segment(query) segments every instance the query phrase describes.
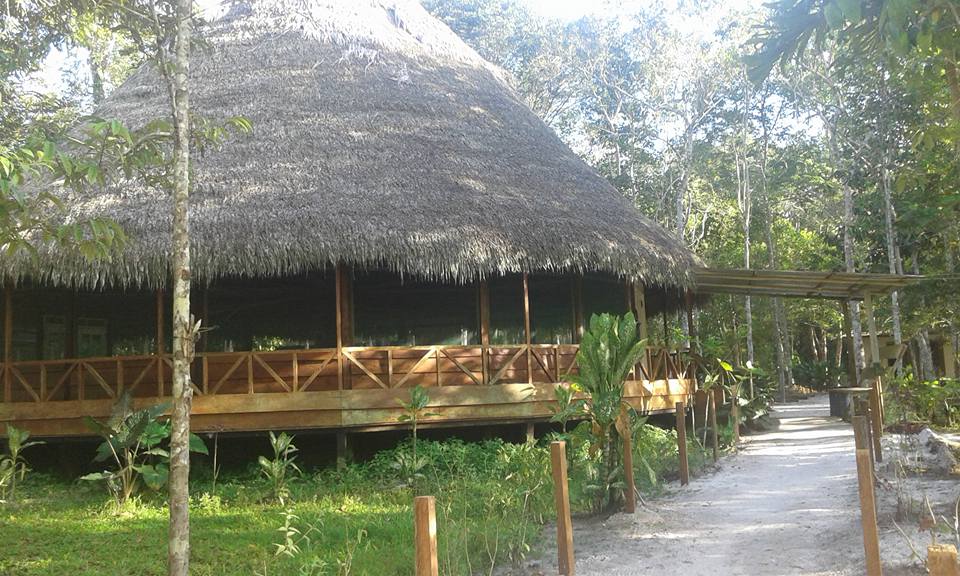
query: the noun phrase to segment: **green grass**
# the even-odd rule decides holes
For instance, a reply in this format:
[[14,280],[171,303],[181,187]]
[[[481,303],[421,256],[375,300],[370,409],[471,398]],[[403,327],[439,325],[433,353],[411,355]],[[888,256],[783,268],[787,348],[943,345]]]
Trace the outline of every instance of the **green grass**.
[[[324,471],[299,477],[291,486],[291,501],[284,507],[270,499],[270,486],[253,472],[220,480],[215,490],[202,471],[192,482],[192,574],[197,576],[312,575],[362,574],[379,575],[404,575],[413,573],[413,532],[412,503],[415,492],[436,495],[441,574],[486,573],[491,565],[505,566],[531,555],[542,525],[554,515],[548,450],[547,446],[513,445],[497,441],[472,444],[454,441],[419,443],[419,452],[427,461],[416,480],[417,490],[397,484],[396,453],[409,450],[409,444],[380,454],[370,462],[351,466],[342,472]],[[7,576],[144,576],[165,574],[167,514],[162,494],[148,492],[118,512],[101,486],[87,483],[67,483],[33,473],[19,492],[18,501],[0,508],[0,574]],[[676,468],[675,435],[649,427],[640,440],[640,451],[659,479],[673,476]],[[574,511],[586,512],[590,501],[579,473],[588,453],[585,448],[575,451],[571,469],[571,495]],[[285,513],[296,515],[291,524],[310,538],[299,541],[300,552],[291,556],[274,553],[284,538]],[[657,493],[660,480],[651,484],[649,471],[638,462],[637,478],[643,492]]]

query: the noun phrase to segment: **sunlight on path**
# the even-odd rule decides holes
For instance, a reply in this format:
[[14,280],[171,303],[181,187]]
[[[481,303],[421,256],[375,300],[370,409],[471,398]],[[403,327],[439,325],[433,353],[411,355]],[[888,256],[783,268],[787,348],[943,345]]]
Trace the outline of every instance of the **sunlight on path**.
[[604,523],[585,521],[574,526],[578,575],[646,574],[695,576],[700,575],[842,575],[863,573],[852,430],[847,424],[830,417],[826,397],[818,397],[798,403],[775,406],[775,416],[781,419],[780,429],[746,438],[739,455],[723,459],[721,469],[707,477],[694,478],[688,488],[676,488],[672,496],[652,502],[647,510],[633,518],[618,514]]

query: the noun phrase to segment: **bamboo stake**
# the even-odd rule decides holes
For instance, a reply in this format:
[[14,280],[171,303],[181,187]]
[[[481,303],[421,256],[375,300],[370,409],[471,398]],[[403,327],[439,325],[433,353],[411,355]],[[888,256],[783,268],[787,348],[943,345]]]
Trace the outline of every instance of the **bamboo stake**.
[[856,457],[863,537],[867,576],[882,576],[876,510],[873,469],[868,436],[867,419],[863,416],[853,416],[853,424],[855,433]]
[[431,496],[419,496],[414,499],[415,519],[415,576],[435,576],[439,575],[437,552],[437,530],[435,514],[435,498]]
[[685,406],[684,402],[677,402],[675,406],[677,435],[678,448],[680,472],[680,480],[681,486],[685,486],[689,484],[689,467],[686,440],[686,429]]
[[551,456],[557,517],[558,573],[564,576],[574,576],[575,563],[574,556],[572,525],[569,498],[567,472],[567,466],[564,441],[553,441],[551,445]]
[[631,514],[635,513],[636,505],[636,493],[633,464],[632,431],[628,431],[623,438],[623,448],[625,483],[625,504],[624,508],[626,513]]

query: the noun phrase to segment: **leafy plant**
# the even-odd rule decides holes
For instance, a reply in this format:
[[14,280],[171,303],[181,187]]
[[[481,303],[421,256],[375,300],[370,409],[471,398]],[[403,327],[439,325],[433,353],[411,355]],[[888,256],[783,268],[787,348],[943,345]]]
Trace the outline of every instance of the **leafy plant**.
[[423,418],[436,415],[426,411],[430,401],[429,393],[419,384],[410,390],[410,398],[409,402],[398,401],[405,412],[397,419],[401,422],[410,422],[412,431],[412,457],[398,451],[395,467],[402,476],[402,483],[415,487],[417,480],[422,478],[421,471],[427,462],[418,456],[417,446],[418,436],[418,423]]
[[273,452],[273,458],[269,459],[263,456],[257,458],[261,473],[272,485],[273,497],[283,505],[289,497],[289,480],[292,475],[301,473],[300,468],[295,464],[297,448],[293,443],[294,437],[282,431],[278,436],[271,431],[268,436]]
[[22,454],[25,449],[44,443],[39,441],[29,441],[30,433],[25,430],[21,430],[11,425],[7,425],[7,453],[0,458],[0,502],[14,501],[16,497],[16,488],[18,480],[23,481],[30,470]]
[[[160,404],[137,410],[132,410],[132,398],[125,393],[117,402],[110,417],[105,423],[90,417],[84,419],[86,425],[105,440],[98,447],[95,462],[113,461],[115,469],[92,473],[80,478],[84,481],[104,482],[118,505],[124,505],[138,489],[141,483],[153,490],[160,490],[166,485],[169,474],[169,450],[163,446],[170,436],[170,422],[163,416],[170,404]],[[207,455],[207,450],[202,440],[194,434],[190,436],[190,451]]]
[[631,312],[621,318],[610,314],[592,315],[589,330],[584,334],[577,356],[579,374],[571,376],[572,382],[588,396],[581,407],[590,424],[590,440],[591,454],[599,457],[599,463],[593,475],[594,483],[588,487],[594,494],[594,510],[599,512],[612,506],[612,490],[618,486],[621,471],[619,465],[620,458],[619,451],[615,449],[616,439],[631,432],[631,407],[623,400],[624,384],[627,376],[644,352],[646,343],[638,338],[636,319]]

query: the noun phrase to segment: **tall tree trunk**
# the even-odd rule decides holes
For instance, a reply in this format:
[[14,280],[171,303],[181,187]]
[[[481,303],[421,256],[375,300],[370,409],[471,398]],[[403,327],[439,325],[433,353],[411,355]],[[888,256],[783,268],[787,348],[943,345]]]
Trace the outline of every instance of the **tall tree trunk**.
[[[918,331],[915,337],[916,347],[918,354],[914,360],[919,363],[919,375],[922,380],[931,380],[936,377],[929,334],[929,330],[925,327]],[[920,275],[919,256],[919,250],[914,248],[911,260],[913,274]]]
[[188,576],[190,556],[189,487],[189,445],[192,390],[190,366],[194,353],[194,339],[195,331],[190,313],[190,291],[191,283],[189,213],[189,151],[190,129],[189,92],[189,56],[192,28],[192,0],[176,0],[177,23],[172,73],[172,105],[175,124],[172,261],[173,285],[172,321],[173,331],[173,394],[172,427],[170,441],[169,507],[170,517],[169,532],[168,571],[170,576]]
[[[960,332],[955,318],[951,317],[948,322],[948,327],[950,339],[950,351],[949,358],[945,358],[945,369],[947,369],[946,362],[952,363],[954,374],[960,374],[958,371],[958,363],[960,363]],[[944,250],[945,268],[947,273],[952,277],[955,273],[955,263],[951,238],[951,231],[948,230],[943,233]]]
[[[902,273],[902,264],[898,262],[899,258],[895,226],[895,211],[892,200],[892,176],[887,167],[887,163],[885,158],[884,165],[881,169],[881,186],[883,190],[886,244],[889,273],[894,274]],[[899,352],[903,339],[900,304],[899,303],[899,292],[895,290],[890,293],[893,337],[894,343],[898,350],[898,354],[895,364],[895,371],[898,376],[902,374],[902,361]]]
[[[842,186],[844,211],[843,216],[843,248],[846,272],[856,272],[854,253],[853,228],[854,221],[853,194],[851,187],[844,182]],[[860,373],[863,366],[863,344],[859,302],[851,300],[848,307],[850,320],[852,343],[854,354],[854,373],[856,380],[852,385],[857,385],[861,377]]]

